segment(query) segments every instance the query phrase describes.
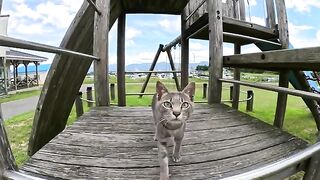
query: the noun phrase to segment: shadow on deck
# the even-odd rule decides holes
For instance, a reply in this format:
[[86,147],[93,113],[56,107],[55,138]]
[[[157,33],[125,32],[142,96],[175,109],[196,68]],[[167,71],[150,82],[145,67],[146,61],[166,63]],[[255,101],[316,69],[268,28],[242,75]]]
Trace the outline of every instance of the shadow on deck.
[[[78,179],[99,179],[107,177],[113,179],[157,179],[159,175],[159,165],[156,144],[153,140],[153,125],[151,108],[142,108],[98,107],[85,114],[73,125],[65,130],[34,155],[21,169],[27,173],[37,176],[49,178]],[[307,143],[295,137],[261,121],[223,105],[208,106],[198,105],[188,123],[182,149],[182,161],[178,163],[169,162],[171,178],[196,179],[210,178],[215,179],[226,177],[250,170],[285,157],[306,147]]]

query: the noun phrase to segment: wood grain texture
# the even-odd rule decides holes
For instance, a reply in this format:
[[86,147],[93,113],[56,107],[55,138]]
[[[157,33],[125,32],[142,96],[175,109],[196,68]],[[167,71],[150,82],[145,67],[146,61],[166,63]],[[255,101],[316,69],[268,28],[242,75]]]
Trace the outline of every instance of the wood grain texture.
[[247,68],[252,67],[257,68],[277,70],[287,69],[304,70],[320,70],[320,47],[310,47],[312,48],[291,49],[287,49],[270,51],[266,52],[245,54],[237,55],[225,56],[223,62],[225,66],[234,67],[243,67]]
[[123,13],[119,16],[118,20],[118,24],[117,43],[117,88],[118,102],[118,106],[126,106],[126,97],[125,92],[126,94],[125,81],[125,40],[126,20],[126,15],[127,14]]
[[[38,152],[21,168],[24,173],[48,178],[77,179],[99,179],[107,177],[113,179],[157,179],[159,175],[159,167],[156,144],[153,140],[153,125],[151,108],[127,107],[95,107],[85,114],[73,125],[66,129]],[[266,164],[294,153],[305,147],[306,143],[299,139],[274,127],[224,105],[216,104],[212,106],[200,105],[196,106],[193,116],[187,123],[187,129],[183,143],[182,152],[183,159],[180,163],[169,162],[171,179],[217,179],[240,173]],[[172,152],[172,145],[169,145],[169,152]]]
[[[281,93],[278,93],[276,110],[274,122],[274,126],[281,128],[283,127],[285,116],[287,104],[287,100],[288,94],[279,92]],[[281,71],[279,75],[279,87],[289,88],[289,72],[287,71]]]
[[218,80],[222,77],[223,59],[223,37],[222,14],[222,2],[219,0],[218,1],[208,0],[208,12],[209,22],[208,20],[209,26],[209,78],[208,99],[208,103],[211,104],[216,103],[220,103],[221,101],[222,87],[222,83]]
[[289,44],[289,39],[288,24],[287,15],[286,11],[285,0],[276,0],[275,2],[276,6],[278,21],[278,27],[280,43],[281,43],[283,48],[288,48]]

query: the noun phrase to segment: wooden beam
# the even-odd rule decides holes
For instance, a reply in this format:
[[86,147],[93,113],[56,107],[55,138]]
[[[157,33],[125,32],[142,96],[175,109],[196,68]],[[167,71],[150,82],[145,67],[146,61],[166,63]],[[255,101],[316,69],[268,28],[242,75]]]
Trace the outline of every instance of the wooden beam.
[[222,87],[222,83],[218,80],[222,77],[223,57],[223,43],[222,8],[222,0],[208,0],[208,6],[209,28],[209,85],[208,102],[209,104],[220,103],[221,101]]
[[180,66],[181,72],[181,89],[182,89],[188,85],[189,77],[189,41],[188,37],[186,37],[187,22],[186,19],[186,9],[185,9],[182,14],[181,17],[181,39],[181,62]]
[[245,0],[239,0],[239,6],[240,16],[240,20],[245,21],[246,19],[245,4]]
[[[285,115],[287,103],[287,93],[279,92],[281,93],[278,93],[277,103],[275,116],[274,123],[273,125],[279,128],[282,128],[283,126]],[[279,87],[289,88],[289,72],[287,71],[281,71],[279,77]]]
[[[158,60],[163,48],[163,46],[164,45],[160,44],[156,54],[151,65],[149,69],[149,71],[153,71]],[[148,74],[146,78],[146,81],[144,83],[140,92],[141,93],[140,97],[142,97],[144,92],[145,92],[147,86],[150,79],[152,73],[151,72],[149,73]]]
[[96,0],[96,5],[101,11],[101,15],[95,13],[94,27],[94,31],[93,54],[101,59],[99,61],[94,62],[94,76],[95,96],[96,106],[107,106],[110,104],[109,95],[109,89],[108,66],[108,35],[109,27],[110,5],[110,0]]
[[4,179],[4,175],[5,171],[10,170],[18,170],[9,142],[6,131],[4,126],[2,113],[1,106],[0,108],[0,179]]
[[277,70],[278,69],[289,69],[312,70],[320,70],[320,47],[311,47],[313,48],[291,49],[279,50],[264,52],[237,55],[225,56],[223,62],[225,66],[236,67],[256,68],[269,69]]
[[267,18],[266,23],[267,21],[267,27],[274,29],[275,29],[276,22],[275,19],[275,13],[274,0],[266,0],[266,6],[267,14]]
[[235,80],[227,79],[220,79],[221,82],[224,82],[238,84],[246,86],[253,87],[261,89],[268,90],[276,92],[286,93],[291,95],[305,98],[310,99],[316,100],[320,101],[320,95],[318,94],[313,93],[299,90],[287,88],[274,86],[270,85],[261,84],[246,82],[239,81]]
[[283,48],[287,48],[289,45],[289,39],[288,26],[287,15],[286,11],[285,0],[277,0],[275,1],[276,5],[277,12],[278,22],[279,38]]
[[172,72],[174,80],[175,80],[175,84],[176,84],[177,91],[181,91],[180,84],[179,86],[179,81],[176,73],[174,72],[176,71],[174,63],[171,52],[170,48],[168,51],[167,49],[167,53],[171,68],[173,72]]
[[[238,84],[234,84],[233,88],[232,99],[232,106],[234,109],[238,109],[239,107],[239,103],[240,89],[240,85]],[[234,80],[240,80],[240,70],[239,68],[235,68],[234,71]],[[241,45],[237,44],[234,44],[234,54],[240,54],[241,52]]]
[[118,21],[117,48],[117,79],[118,99],[118,106],[126,106],[126,99],[125,92],[126,94],[125,81],[125,31],[126,19],[126,15],[127,14],[123,13],[119,16]]

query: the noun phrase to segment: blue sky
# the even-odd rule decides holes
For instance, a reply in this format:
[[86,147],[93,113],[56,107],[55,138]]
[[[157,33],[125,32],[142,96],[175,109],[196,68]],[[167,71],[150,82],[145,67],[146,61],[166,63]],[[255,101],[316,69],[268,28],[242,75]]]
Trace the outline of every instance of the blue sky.
[[[81,5],[83,1],[74,0],[3,0],[3,9],[2,14],[10,14],[8,33],[9,36],[26,40],[58,46],[75,14]],[[149,15],[140,14],[136,15],[127,15],[126,50],[126,64],[151,62],[160,43],[165,44],[172,40],[180,34],[180,17],[169,15]],[[297,48],[316,46],[320,46],[320,24],[319,20],[320,14],[320,0],[286,0],[287,10],[289,25],[290,42]],[[265,9],[263,4],[264,0],[246,0],[247,4],[247,21],[251,21],[259,24],[264,25]],[[199,40],[190,40],[190,61],[195,62],[208,61],[208,42]],[[110,64],[116,63],[116,22],[109,34],[110,40]],[[244,53],[255,52],[259,50],[253,46],[246,46],[242,48]],[[229,44],[225,44],[224,51],[225,55],[233,53],[233,47]],[[172,52],[176,62],[179,62],[180,52],[179,46]],[[33,52],[33,53],[48,57],[50,60],[46,63],[51,63],[53,56],[52,54]],[[167,59],[164,53],[160,57],[160,61],[166,61]]]

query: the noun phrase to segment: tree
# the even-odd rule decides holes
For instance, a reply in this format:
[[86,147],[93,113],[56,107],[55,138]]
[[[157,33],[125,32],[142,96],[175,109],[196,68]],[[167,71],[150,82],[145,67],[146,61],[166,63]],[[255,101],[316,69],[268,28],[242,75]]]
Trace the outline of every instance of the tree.
[[206,65],[197,65],[196,70],[199,71],[208,71],[209,67]]

